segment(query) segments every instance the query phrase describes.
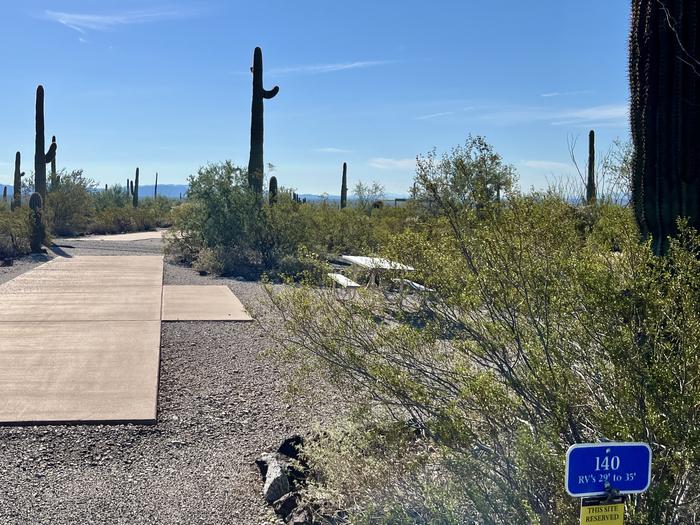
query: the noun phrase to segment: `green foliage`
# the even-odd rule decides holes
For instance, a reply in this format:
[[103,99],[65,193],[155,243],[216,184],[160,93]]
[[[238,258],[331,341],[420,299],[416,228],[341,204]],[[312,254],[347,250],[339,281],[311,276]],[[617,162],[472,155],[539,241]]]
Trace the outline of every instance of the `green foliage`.
[[13,211],[9,211],[5,206],[0,209],[0,258],[11,258],[27,254],[30,250],[29,240],[31,231],[30,224],[30,211],[27,209],[18,208]]
[[94,193],[94,202],[97,213],[109,208],[121,208],[131,204],[131,200],[128,190],[119,185],[113,185],[102,191]]
[[82,169],[69,172],[62,170],[57,174],[60,184],[52,185],[45,204],[46,219],[50,229],[55,235],[67,236],[86,233],[95,210],[93,194],[96,185],[94,181],[84,175]]
[[341,209],[325,201],[317,203],[301,203],[294,199],[291,191],[280,189],[274,206],[260,202],[255,192],[248,187],[246,173],[229,162],[204,166],[189,181],[188,201],[173,212],[174,230],[180,232],[168,239],[167,252],[189,263],[196,261],[200,251],[207,249],[219,257],[223,273],[243,272],[247,274],[265,272],[276,274],[297,275],[304,273],[320,275],[309,257],[321,260],[328,254],[359,253],[369,254],[378,251],[379,241],[402,230],[410,217],[403,208],[386,208],[382,210],[363,209],[358,207]]
[[[460,198],[466,205],[454,208],[455,199],[439,201],[434,217],[421,217],[416,227],[392,238],[384,254],[416,268],[411,277],[437,291],[420,301],[362,291],[356,301],[338,301],[333,291],[305,285],[270,295],[284,317],[287,329],[279,338],[291,358],[305,362],[349,397],[362,399],[381,423],[411,424],[436,452],[426,465],[436,478],[421,478],[447,502],[456,490],[463,502],[459,523],[516,524],[576,523],[578,503],[563,491],[564,454],[570,444],[603,439],[649,442],[654,451],[653,484],[647,494],[630,498],[626,523],[637,525],[694,523],[700,496],[700,413],[696,408],[700,402],[700,341],[700,235],[681,224],[679,240],[671,242],[668,258],[655,258],[648,243],[640,243],[631,211],[615,206],[599,206],[589,218],[567,203],[551,195],[520,196],[511,192],[506,202],[469,214],[470,206],[480,199]],[[335,478],[320,451],[321,485],[359,522],[451,522],[451,514],[401,516],[402,490],[368,482],[364,489],[340,470]],[[357,461],[360,481],[370,475],[361,468],[369,462],[380,462],[372,469],[394,468],[394,461],[365,448]]]

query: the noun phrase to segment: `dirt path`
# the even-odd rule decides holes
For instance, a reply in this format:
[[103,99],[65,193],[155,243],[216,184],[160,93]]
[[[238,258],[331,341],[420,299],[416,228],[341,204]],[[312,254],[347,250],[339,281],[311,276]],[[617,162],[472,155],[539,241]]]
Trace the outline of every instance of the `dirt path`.
[[[163,324],[161,335],[161,370],[157,425],[153,426],[117,425],[104,426],[86,425],[0,428],[0,524],[65,524],[84,523],[137,524],[239,524],[279,523],[261,498],[261,485],[253,461],[263,451],[273,449],[287,435],[306,432],[317,423],[329,420],[343,403],[331,391],[321,390],[316,399],[287,398],[288,367],[260,355],[273,344],[268,334],[279,328],[279,320],[267,307],[260,283],[198,276],[195,271],[165,262],[164,284],[227,284],[256,319],[253,323],[190,322]],[[159,239],[105,244],[94,241],[77,241],[58,249],[70,255],[155,254],[162,252]],[[12,268],[25,270],[40,261],[22,261]],[[11,273],[7,271],[0,274],[2,280]]]

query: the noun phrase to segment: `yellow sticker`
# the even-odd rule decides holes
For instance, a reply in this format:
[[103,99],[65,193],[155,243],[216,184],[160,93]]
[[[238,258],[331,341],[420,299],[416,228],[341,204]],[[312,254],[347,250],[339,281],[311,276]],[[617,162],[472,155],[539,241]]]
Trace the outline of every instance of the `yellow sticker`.
[[599,505],[583,506],[581,508],[580,520],[581,525],[623,525],[624,521],[624,503],[618,504]]

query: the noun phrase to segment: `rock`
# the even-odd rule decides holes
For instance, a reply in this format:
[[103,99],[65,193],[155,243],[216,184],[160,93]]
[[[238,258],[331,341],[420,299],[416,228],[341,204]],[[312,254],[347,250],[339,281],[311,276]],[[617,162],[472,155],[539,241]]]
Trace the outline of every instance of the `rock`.
[[312,515],[308,509],[298,507],[286,518],[285,523],[288,525],[313,525],[313,520]]
[[297,492],[290,492],[274,502],[273,507],[274,511],[281,517],[285,519],[292,513],[299,504],[301,500],[301,495]]
[[286,456],[292,459],[299,459],[299,453],[304,444],[304,440],[303,437],[297,434],[290,437],[284,440],[278,449],[277,452]]
[[268,503],[272,503],[291,491],[286,472],[286,466],[274,456],[267,464],[267,469],[265,477],[265,483],[263,489],[263,493]]
[[265,481],[267,474],[268,466],[271,461],[276,458],[276,455],[271,453],[265,453],[254,461],[259,470],[263,481]]

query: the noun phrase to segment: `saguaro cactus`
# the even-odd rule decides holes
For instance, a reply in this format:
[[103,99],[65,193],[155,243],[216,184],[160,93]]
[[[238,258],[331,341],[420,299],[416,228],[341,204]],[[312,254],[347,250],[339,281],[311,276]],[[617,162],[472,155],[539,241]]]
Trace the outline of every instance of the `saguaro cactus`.
[[343,166],[342,179],[340,199],[340,208],[342,209],[346,208],[347,204],[347,165],[344,161]]
[[57,148],[56,137],[52,135],[52,143],[50,147],[50,151],[53,150],[54,154],[50,162],[51,166],[50,181],[52,191],[59,187],[60,181],[56,168],[56,152]]
[[3,195],[2,197],[3,203],[4,205],[7,201],[7,186],[4,186],[3,189]]
[[596,200],[595,162],[595,133],[593,129],[589,133],[589,149],[587,169],[586,198],[586,203],[590,205],[594,204]]
[[700,230],[700,151],[697,146],[700,142],[700,78],[696,62],[700,54],[700,10],[694,0],[633,0],[629,48],[629,71],[631,95],[631,119],[634,150],[632,173],[632,197],[636,218],[644,237],[651,237],[654,252],[659,256],[667,252],[668,237],[677,234],[677,219],[685,216],[692,227]]
[[139,167],[136,168],[135,179],[131,183],[132,203],[134,208],[137,208],[139,203],[138,199],[139,185]]
[[42,218],[42,214],[43,200],[41,196],[38,192],[34,192],[31,196],[29,202],[29,206],[32,211],[32,229],[30,239],[30,248],[33,254],[41,252],[41,247],[45,237],[45,230]]
[[21,178],[26,174],[20,171],[21,161],[21,155],[19,151],[17,151],[15,157],[14,181],[13,188],[13,201],[12,199],[11,209],[13,209],[21,207]]
[[154,195],[154,199],[157,198],[158,180],[158,173],[157,171],[155,176]]
[[268,199],[270,206],[274,205],[277,201],[278,195],[278,185],[276,177],[272,175],[269,182],[269,192]]
[[248,168],[248,184],[257,194],[262,195],[264,166],[263,153],[264,128],[263,121],[264,99],[272,99],[279,91],[278,85],[269,90],[263,89],[263,63],[262,52],[260,48],[256,47],[254,51],[253,67],[251,69],[253,76],[253,88],[251,118],[251,137],[250,154]]
[[45,200],[47,191],[46,176],[46,164],[51,163],[55,158],[57,147],[55,140],[51,145],[48,151],[45,154],[45,143],[44,104],[44,90],[42,85],[38,85],[36,94],[35,135],[35,189]]

